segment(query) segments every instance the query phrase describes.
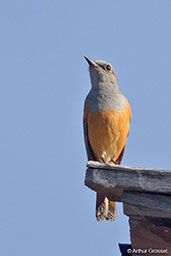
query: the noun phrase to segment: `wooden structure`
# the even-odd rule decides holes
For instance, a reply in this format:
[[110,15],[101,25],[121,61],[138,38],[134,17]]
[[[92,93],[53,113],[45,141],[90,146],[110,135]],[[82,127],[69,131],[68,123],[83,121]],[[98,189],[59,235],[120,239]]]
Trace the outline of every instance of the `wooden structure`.
[[109,198],[115,201],[122,202],[123,204],[123,211],[129,218],[130,234],[132,249],[132,255],[146,256],[150,255],[164,255],[171,256],[171,171],[146,168],[107,165],[92,161],[89,161],[87,167],[85,181],[85,185],[96,192],[103,193]]

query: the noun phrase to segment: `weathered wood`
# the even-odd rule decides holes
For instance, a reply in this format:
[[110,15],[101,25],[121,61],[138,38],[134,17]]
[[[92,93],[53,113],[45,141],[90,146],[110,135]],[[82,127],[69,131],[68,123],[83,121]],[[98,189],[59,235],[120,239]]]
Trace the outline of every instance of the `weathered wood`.
[[140,192],[124,191],[122,199],[124,213],[129,216],[136,216],[134,215],[141,216],[157,217],[164,218],[170,218],[171,220],[171,196],[166,195],[162,194],[146,193]]
[[[133,250],[132,256],[138,255],[142,256],[147,255],[145,256],[156,255],[167,255],[171,256],[171,229],[170,225],[164,225],[160,225],[160,219],[156,219],[156,223],[153,223],[152,219],[144,218],[145,219],[134,217],[130,217],[129,220],[130,227],[131,241],[131,242]],[[158,249],[158,254],[157,252]]]
[[131,167],[114,165],[109,165],[98,163],[100,162],[89,161],[87,167],[86,175],[85,180],[85,185],[95,191],[100,192],[104,192],[111,199],[118,201],[122,201],[122,195],[124,190],[149,192],[158,193],[162,193],[171,194],[171,170],[163,170],[148,168]]
[[[131,167],[101,164],[102,163],[92,162],[88,162],[86,174],[85,183],[88,187],[99,193],[103,193],[110,199],[123,202],[124,213],[129,216],[130,232],[133,251],[132,255],[161,255],[171,255],[171,170],[163,170],[147,168]],[[159,253],[153,250],[160,249]]]

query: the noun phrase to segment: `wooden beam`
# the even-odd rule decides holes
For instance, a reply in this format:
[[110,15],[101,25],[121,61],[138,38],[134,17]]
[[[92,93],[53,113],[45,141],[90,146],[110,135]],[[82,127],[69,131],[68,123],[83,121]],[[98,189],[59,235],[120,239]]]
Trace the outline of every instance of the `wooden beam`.
[[130,230],[132,249],[133,247],[132,255],[148,256],[155,255],[166,255],[170,256],[171,254],[171,229],[169,225],[160,225],[160,220],[156,219],[156,223],[153,223],[153,218],[152,220],[148,219],[144,219],[136,217],[130,217],[129,220]]
[[123,166],[115,165],[109,165],[98,163],[100,162],[89,161],[87,167],[85,181],[85,185],[97,192],[101,192],[106,194],[111,199],[117,201],[122,201],[123,190],[130,191],[136,191],[156,193],[171,194],[171,170],[164,170],[148,168],[132,167]]
[[132,255],[145,255],[149,256],[153,254],[158,255],[164,254],[171,255],[171,170],[163,170],[148,168],[131,167],[114,165],[114,166],[90,161],[87,166],[85,181],[85,185],[97,192],[105,194],[111,200],[123,202],[124,213],[129,216],[130,234],[132,249]]
[[131,216],[143,216],[159,218],[170,218],[171,220],[171,196],[165,195],[163,194],[147,193],[131,191],[124,191],[122,199],[123,205],[123,210],[126,215]]

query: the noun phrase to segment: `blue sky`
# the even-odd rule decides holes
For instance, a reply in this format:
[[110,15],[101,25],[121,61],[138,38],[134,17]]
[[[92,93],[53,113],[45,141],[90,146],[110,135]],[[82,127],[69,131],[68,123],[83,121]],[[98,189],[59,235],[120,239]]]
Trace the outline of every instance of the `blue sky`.
[[95,200],[95,193],[84,186],[84,179],[87,161],[83,142],[82,117],[84,99],[90,88],[88,65],[82,56],[86,55],[94,59],[100,59],[110,62],[114,67],[118,76],[121,90],[128,97],[132,110],[132,117],[131,128],[123,163],[125,165],[151,167],[171,169],[170,151],[171,131],[170,99],[171,91],[171,47],[171,1],[149,0],[118,1],[114,0],[100,1],[76,1],[39,0],[35,1],[7,0],[0,3],[0,152],[1,159],[0,164],[0,255],[6,256],[69,255],[111,255],[120,256],[117,243],[124,243],[129,242],[129,235],[128,218],[122,214],[122,205],[118,204],[118,219],[114,222],[97,223],[94,216]]

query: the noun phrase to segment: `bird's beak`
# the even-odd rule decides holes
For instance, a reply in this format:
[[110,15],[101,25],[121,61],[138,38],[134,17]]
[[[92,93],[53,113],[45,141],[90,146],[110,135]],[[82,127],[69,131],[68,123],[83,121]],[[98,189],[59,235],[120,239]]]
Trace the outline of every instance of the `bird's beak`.
[[96,62],[92,60],[86,56],[83,57],[87,60],[87,61],[89,65],[96,67],[97,67],[97,66]]

